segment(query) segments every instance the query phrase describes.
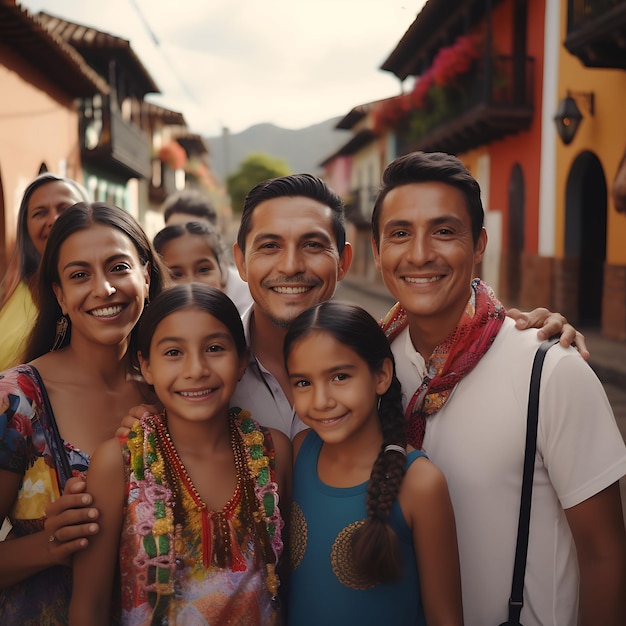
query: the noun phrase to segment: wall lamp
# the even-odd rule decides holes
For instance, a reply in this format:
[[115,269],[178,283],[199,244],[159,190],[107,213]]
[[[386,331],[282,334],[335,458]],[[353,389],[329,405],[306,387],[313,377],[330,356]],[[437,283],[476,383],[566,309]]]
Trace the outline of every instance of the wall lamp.
[[554,118],[558,134],[565,145],[569,145],[574,138],[583,116],[576,102],[576,99],[583,100],[591,116],[594,116],[594,92],[572,92],[568,91],[566,97],[561,100]]

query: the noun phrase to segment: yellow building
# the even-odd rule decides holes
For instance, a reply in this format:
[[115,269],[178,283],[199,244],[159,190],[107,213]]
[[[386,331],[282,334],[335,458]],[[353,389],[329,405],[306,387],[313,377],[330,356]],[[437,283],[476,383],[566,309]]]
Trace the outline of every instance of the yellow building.
[[[624,114],[626,98],[626,45],[623,40],[626,29],[626,1],[561,0],[556,23],[559,31],[552,33],[557,44],[559,69],[556,94],[544,93],[544,99],[550,99],[555,110],[575,104],[582,119],[570,143],[560,140],[556,143],[554,181],[555,230],[552,250],[548,249],[549,237],[540,243],[540,253],[555,257],[553,306],[582,326],[600,321],[603,335],[622,340],[626,340],[626,214],[618,212],[611,190],[626,148],[626,119]],[[564,129],[569,131],[576,120],[566,116]]]

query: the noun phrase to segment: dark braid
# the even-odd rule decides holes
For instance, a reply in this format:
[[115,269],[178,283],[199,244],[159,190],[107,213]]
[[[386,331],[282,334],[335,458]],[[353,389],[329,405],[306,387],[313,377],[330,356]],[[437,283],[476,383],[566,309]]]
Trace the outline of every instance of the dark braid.
[[402,404],[401,386],[396,376],[394,366],[394,374],[391,385],[388,390],[381,398],[379,413],[383,435],[383,444],[372,469],[368,486],[366,506],[369,517],[364,524],[356,529],[352,537],[353,565],[361,580],[374,584],[396,580],[402,575],[402,569],[397,536],[387,521],[392,507],[397,499],[406,469],[406,457],[398,451],[383,452],[386,446],[394,444],[406,449],[406,424]]
[[[368,486],[366,505],[368,517],[354,532],[352,540],[352,563],[358,578],[366,584],[375,584],[393,581],[401,576],[402,569],[397,536],[388,522],[392,506],[397,499],[406,469],[406,456],[398,451],[384,452],[386,446],[394,445],[406,450],[406,425],[402,403],[401,385],[396,376],[394,365],[391,386],[381,397],[378,415],[381,422],[383,441],[380,451],[372,469]],[[285,364],[294,344],[309,333],[318,330],[330,333],[337,341],[351,349],[366,362],[371,372],[379,372],[386,360],[394,363],[393,355],[387,338],[375,320],[360,307],[331,301],[327,301],[311,308],[299,315],[291,324],[285,338],[284,347]]]

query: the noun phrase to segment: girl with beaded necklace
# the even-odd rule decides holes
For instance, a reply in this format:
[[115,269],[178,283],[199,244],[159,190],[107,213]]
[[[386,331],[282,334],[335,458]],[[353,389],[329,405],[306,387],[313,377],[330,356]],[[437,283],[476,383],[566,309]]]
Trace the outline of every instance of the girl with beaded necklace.
[[138,345],[142,373],[166,409],[159,415],[144,415],[123,440],[112,439],[97,448],[90,467],[87,488],[101,514],[101,531],[75,561],[70,624],[110,624],[118,555],[121,590],[121,624],[239,624],[249,626],[274,624],[279,622],[277,562],[282,550],[281,531],[283,524],[278,506],[278,484],[282,500],[289,489],[291,446],[285,434],[258,426],[247,411],[229,408],[231,396],[248,360],[242,323],[233,302],[218,289],[199,283],[188,283],[169,288],[150,304],[140,322]]
[[300,432],[293,441],[295,461],[290,536],[292,574],[290,583],[289,622],[292,626],[362,624],[462,625],[461,586],[454,516],[444,475],[422,453],[407,446],[400,383],[396,377],[393,357],[387,339],[375,320],[360,307],[326,301],[297,316],[285,337],[284,354],[298,415],[311,430]]

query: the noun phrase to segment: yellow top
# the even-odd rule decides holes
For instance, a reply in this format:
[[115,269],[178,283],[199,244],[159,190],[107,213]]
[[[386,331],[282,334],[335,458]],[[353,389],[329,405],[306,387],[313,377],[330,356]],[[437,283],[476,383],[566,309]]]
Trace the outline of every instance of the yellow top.
[[26,342],[35,322],[37,315],[37,308],[34,303],[29,289],[24,282],[20,282],[0,313],[0,372],[23,362],[22,354],[26,346]]

